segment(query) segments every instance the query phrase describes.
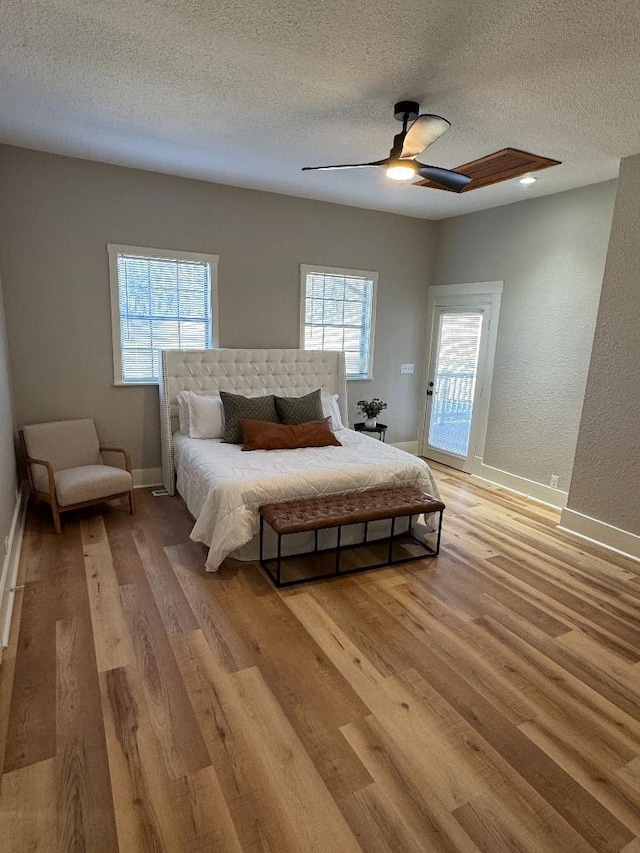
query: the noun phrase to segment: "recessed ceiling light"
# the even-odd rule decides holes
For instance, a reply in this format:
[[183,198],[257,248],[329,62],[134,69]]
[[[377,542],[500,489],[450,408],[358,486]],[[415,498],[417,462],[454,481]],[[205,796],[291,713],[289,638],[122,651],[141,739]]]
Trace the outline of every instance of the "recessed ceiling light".
[[526,175],[519,180],[519,183],[523,185],[530,185],[536,182],[537,178],[533,176],[529,175]]

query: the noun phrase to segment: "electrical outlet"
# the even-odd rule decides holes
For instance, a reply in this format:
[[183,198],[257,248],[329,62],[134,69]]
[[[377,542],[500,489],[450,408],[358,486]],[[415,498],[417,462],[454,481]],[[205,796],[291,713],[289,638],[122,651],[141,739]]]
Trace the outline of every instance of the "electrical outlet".
[[557,489],[559,484],[559,476],[557,475],[551,475],[550,482],[550,486],[553,488]]
[[414,370],[414,365],[412,364],[401,364],[401,366],[400,370],[401,374],[413,374]]

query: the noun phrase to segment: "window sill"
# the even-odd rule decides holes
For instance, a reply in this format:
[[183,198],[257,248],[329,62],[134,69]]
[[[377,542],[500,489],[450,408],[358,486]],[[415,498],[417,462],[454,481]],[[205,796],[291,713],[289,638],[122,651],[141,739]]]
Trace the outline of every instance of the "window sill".
[[150,380],[148,381],[131,381],[127,382],[123,381],[114,381],[113,385],[117,387],[124,387],[155,386],[159,386],[159,380]]

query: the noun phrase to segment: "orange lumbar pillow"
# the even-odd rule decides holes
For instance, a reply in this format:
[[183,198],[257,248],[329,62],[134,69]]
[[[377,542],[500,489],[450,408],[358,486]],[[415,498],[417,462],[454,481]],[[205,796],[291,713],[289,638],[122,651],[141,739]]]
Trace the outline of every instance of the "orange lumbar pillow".
[[243,437],[242,451],[260,450],[289,449],[328,446],[326,445],[342,446],[340,441],[336,438],[330,427],[330,417],[321,420],[289,425],[250,420],[243,420],[239,422]]

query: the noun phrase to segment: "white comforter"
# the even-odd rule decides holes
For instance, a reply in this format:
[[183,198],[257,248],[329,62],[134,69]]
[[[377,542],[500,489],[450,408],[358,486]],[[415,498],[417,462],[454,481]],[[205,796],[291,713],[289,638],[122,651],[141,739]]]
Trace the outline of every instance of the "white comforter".
[[215,571],[229,554],[250,541],[259,530],[259,505],[269,502],[395,485],[416,485],[437,498],[439,493],[431,471],[424,461],[392,446],[351,430],[343,429],[335,433],[344,446],[300,449],[243,452],[239,445],[225,444],[220,439],[208,440],[192,439],[179,433],[174,435],[174,450],[177,474],[177,486],[196,522],[190,537],[210,547],[205,569]]

